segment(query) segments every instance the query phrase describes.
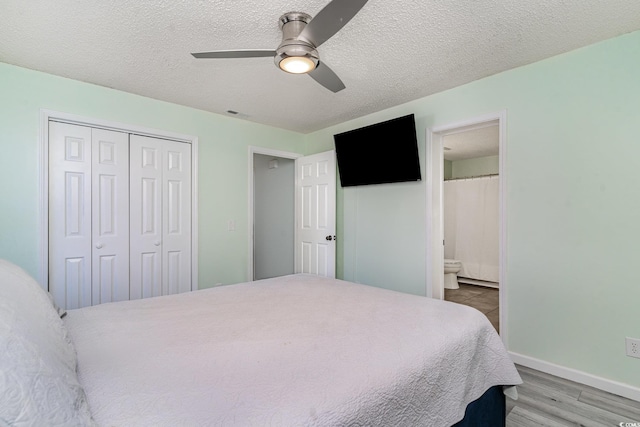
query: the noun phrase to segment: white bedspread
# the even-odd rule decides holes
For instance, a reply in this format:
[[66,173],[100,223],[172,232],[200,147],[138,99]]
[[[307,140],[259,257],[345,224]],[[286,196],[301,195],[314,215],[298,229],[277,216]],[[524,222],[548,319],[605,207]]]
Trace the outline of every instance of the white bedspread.
[[516,384],[522,382],[501,341],[483,314],[469,307],[316,276],[296,275],[170,296],[95,306],[69,311],[65,321],[78,353],[79,376],[96,422],[105,426],[448,426],[463,418],[466,405],[481,396],[490,386]]

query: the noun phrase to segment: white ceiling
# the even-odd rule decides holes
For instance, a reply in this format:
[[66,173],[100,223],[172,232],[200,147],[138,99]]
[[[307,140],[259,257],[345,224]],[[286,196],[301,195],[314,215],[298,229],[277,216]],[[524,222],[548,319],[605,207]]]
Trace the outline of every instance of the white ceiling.
[[370,0],[343,29],[319,48],[320,57],[341,77],[347,89],[335,94],[323,88],[307,76],[290,75],[278,70],[271,58],[208,60],[195,60],[189,52],[249,48],[275,49],[281,40],[278,18],[287,11],[302,11],[314,15],[325,6],[328,0],[268,0],[248,1],[226,0],[0,0],[0,61],[221,114],[229,110],[239,111],[243,119],[305,133],[339,123],[618,35],[640,29],[640,0],[416,0],[398,1]]
[[489,156],[495,156],[499,154],[499,126],[496,122],[488,126],[476,127],[471,129],[449,134],[443,136],[442,141],[444,149],[444,159],[452,161]]

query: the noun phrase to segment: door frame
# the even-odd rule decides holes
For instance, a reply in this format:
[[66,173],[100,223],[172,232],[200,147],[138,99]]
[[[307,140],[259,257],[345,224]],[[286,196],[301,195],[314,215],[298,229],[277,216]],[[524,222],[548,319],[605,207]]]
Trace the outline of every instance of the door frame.
[[49,170],[49,121],[55,121],[77,125],[135,134],[187,143],[191,144],[192,150],[191,161],[192,165],[191,169],[192,188],[191,195],[191,291],[198,290],[198,147],[198,136],[183,134],[113,121],[93,118],[67,113],[45,109],[40,109],[39,145],[39,180],[40,244],[39,284],[48,291],[49,228],[48,230]]
[[[295,160],[303,156],[303,154],[278,150],[255,146],[249,146],[248,149],[248,254],[247,281],[254,281],[254,264],[255,260],[254,251],[254,223],[255,219],[254,204],[254,154],[258,154],[282,158]],[[294,175],[293,185],[295,189],[296,180]],[[295,250],[294,252],[294,266],[295,264]],[[295,202],[293,208],[295,213]],[[296,228],[294,223],[294,234]]]
[[443,209],[443,149],[442,138],[448,134],[459,133],[463,129],[468,130],[485,126],[490,122],[498,121],[499,133],[499,301],[500,335],[506,346],[507,343],[507,312],[506,308],[507,298],[507,228],[507,184],[506,161],[507,157],[506,130],[506,109],[498,112],[478,116],[444,125],[427,128],[426,133],[426,177],[427,203],[426,278],[426,296],[435,298],[444,299],[444,245],[439,243],[444,240]]

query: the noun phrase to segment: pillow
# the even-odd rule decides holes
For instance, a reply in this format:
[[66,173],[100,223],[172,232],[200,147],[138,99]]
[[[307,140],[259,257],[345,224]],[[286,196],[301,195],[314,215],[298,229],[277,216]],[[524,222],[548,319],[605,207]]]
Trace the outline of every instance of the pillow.
[[25,271],[7,261],[0,259],[0,425],[90,426],[95,424],[91,417],[85,395],[76,375],[76,354],[63,323],[47,294]]

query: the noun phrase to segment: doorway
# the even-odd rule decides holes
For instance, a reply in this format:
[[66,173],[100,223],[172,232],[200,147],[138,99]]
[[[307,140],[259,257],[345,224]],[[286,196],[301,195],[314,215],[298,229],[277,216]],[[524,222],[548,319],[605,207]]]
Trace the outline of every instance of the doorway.
[[[506,336],[506,313],[505,306],[507,285],[505,271],[506,213],[506,177],[505,172],[506,146],[505,142],[506,114],[504,111],[433,128],[427,130],[427,266],[427,295],[439,299],[449,299],[473,305],[473,298],[478,297],[479,308],[489,317],[490,311],[495,327],[499,324],[500,333],[504,340]],[[466,268],[460,268],[461,277],[468,276],[469,281],[461,278],[460,282],[474,283],[460,285],[469,292],[445,291],[444,260],[453,257],[455,246],[451,229],[454,220],[447,221],[444,207],[451,203],[451,194],[446,195],[445,182],[447,187],[456,188],[450,178],[465,178],[464,187],[492,186],[490,191],[474,197],[489,204],[497,202],[497,206],[492,206],[492,215],[498,220],[490,230],[497,239],[481,250],[485,252],[495,251],[495,259],[485,260],[469,258]],[[477,225],[464,224],[463,228],[474,231]],[[498,298],[494,298],[496,291],[491,286],[497,286]],[[450,240],[448,245],[445,239],[445,234]],[[470,250],[465,246],[461,253]],[[449,155],[455,152],[459,155],[455,161],[456,155]],[[491,150],[490,145],[498,145]],[[463,235],[462,240],[469,238]]]
[[[249,256],[248,269],[248,280],[255,280],[264,275],[275,277],[284,274],[262,271],[256,272],[256,267],[263,262],[257,259],[263,256],[272,256],[274,252],[289,252],[289,238],[283,240],[282,247],[277,247],[268,238],[264,245],[256,240],[256,224],[261,223],[263,219],[257,219],[255,215],[264,215],[262,208],[256,209],[256,202],[263,204],[264,195],[257,196],[257,191],[262,191],[261,183],[257,187],[255,165],[264,161],[267,168],[278,169],[281,161],[285,165],[289,160],[293,161],[294,173],[292,179],[274,184],[284,186],[284,193],[294,192],[293,203],[285,202],[275,203],[266,196],[266,204],[275,205],[269,215],[288,217],[293,213],[293,228],[294,237],[292,244],[293,273],[306,273],[335,278],[335,244],[336,234],[335,230],[336,216],[335,208],[336,198],[336,173],[335,154],[333,150],[306,156],[300,154],[249,146],[249,173],[248,252]],[[284,264],[288,264],[290,255],[283,255],[282,263],[285,274]],[[264,251],[257,255],[256,250]],[[272,226],[266,221],[267,228]],[[273,194],[283,190],[274,190]],[[258,248],[262,246],[267,249]]]
[[300,158],[300,154],[257,147],[249,147],[249,228],[249,263],[248,280],[251,281],[294,273],[295,259],[295,159]]
[[293,159],[254,153],[254,248],[253,252],[254,280],[269,278],[287,275],[294,273],[294,239],[295,219],[294,206],[295,160]]

